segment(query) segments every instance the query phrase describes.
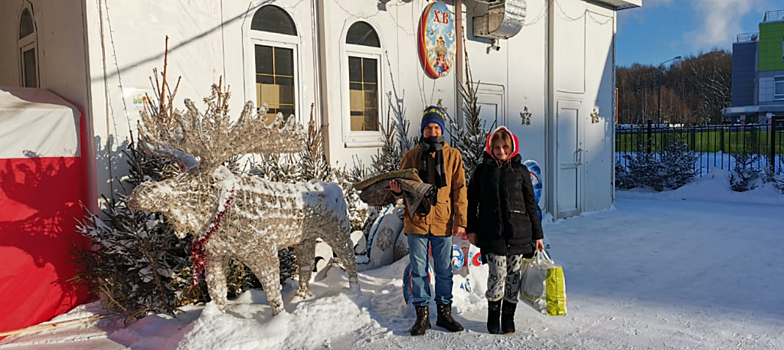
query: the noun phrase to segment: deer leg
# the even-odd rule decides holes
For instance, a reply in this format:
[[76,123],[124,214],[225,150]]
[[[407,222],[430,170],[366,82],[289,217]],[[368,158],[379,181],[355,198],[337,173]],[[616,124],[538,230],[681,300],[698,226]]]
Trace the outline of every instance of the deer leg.
[[226,266],[226,260],[208,253],[206,257],[206,268],[205,275],[208,288],[208,292],[210,297],[216,304],[220,312],[225,313],[227,296],[227,283],[225,270]]
[[304,299],[313,295],[312,294],[309,289],[309,281],[311,277],[315,256],[315,251],[316,239],[310,239],[302,242],[294,247],[294,248],[299,269],[299,288],[296,295]]
[[273,316],[278,314],[284,310],[281,294],[280,277],[280,264],[277,253],[277,247],[273,244],[268,245],[262,245],[255,260],[246,262],[246,264],[256,276],[260,283],[267,297]]
[[340,228],[340,224],[336,222],[329,226],[332,230],[322,235],[327,243],[331,246],[338,260],[342,264],[348,275],[350,289],[354,291],[359,291],[359,287],[356,268],[354,251],[352,246],[349,232],[343,232]]

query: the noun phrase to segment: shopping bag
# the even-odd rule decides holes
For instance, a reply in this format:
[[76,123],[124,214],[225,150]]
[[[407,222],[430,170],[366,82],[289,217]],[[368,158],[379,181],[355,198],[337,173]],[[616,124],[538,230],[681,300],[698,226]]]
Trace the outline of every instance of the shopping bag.
[[532,259],[524,259],[522,275],[522,283],[518,299],[523,302],[529,305],[539,312],[552,316],[559,316],[566,315],[567,303],[565,288],[565,281],[562,267],[554,263],[544,251],[537,251]]

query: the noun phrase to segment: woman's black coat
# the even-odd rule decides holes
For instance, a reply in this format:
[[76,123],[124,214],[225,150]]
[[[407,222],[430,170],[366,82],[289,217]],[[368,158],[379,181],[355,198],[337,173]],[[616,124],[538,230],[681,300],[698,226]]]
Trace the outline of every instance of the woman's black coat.
[[476,168],[470,182],[467,193],[468,207],[467,233],[476,233],[477,243],[483,254],[509,255],[530,254],[534,249],[531,243],[544,237],[537,211],[537,205],[529,172],[526,166],[522,163],[520,154],[516,155],[510,160],[499,164],[489,154],[484,154],[484,160]]

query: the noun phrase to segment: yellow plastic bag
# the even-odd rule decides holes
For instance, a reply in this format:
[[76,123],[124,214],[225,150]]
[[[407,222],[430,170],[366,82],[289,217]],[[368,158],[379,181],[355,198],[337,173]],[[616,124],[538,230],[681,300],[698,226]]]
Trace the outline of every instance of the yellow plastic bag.
[[533,258],[524,260],[522,275],[522,283],[518,299],[529,305],[539,312],[552,316],[561,316],[566,315],[567,307],[567,301],[565,289],[565,281],[562,267],[554,263],[545,252],[537,251]]

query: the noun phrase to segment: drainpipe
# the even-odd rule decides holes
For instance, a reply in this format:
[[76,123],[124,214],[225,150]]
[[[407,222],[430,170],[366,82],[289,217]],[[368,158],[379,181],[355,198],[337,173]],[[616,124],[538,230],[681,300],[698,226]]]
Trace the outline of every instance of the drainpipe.
[[454,0],[454,14],[456,37],[456,52],[457,54],[455,68],[455,80],[456,84],[455,93],[455,116],[458,123],[463,124],[462,97],[460,91],[460,87],[463,83],[463,62],[464,50],[463,46],[462,5],[462,0]]
[[616,81],[616,45],[617,17],[617,9],[613,13],[613,25],[612,48],[612,83],[614,88],[613,100],[613,104],[615,107],[613,110],[613,117],[609,119],[613,121],[610,128],[611,137],[610,144],[611,142],[610,149],[611,152],[610,157],[611,160],[610,165],[611,167],[610,172],[612,173],[610,186],[611,190],[611,205],[613,208],[616,202],[615,183],[615,161],[616,163],[615,154],[616,141],[615,128],[617,122],[618,96],[618,91]]
[[329,122],[328,113],[328,101],[324,66],[326,61],[326,55],[322,48],[326,47],[325,42],[325,38],[326,34],[324,26],[324,5],[323,0],[311,0],[312,18],[312,35],[314,62],[314,88],[316,99],[314,108],[320,118],[321,126],[327,128],[324,140],[324,150],[327,162],[331,165],[330,138]]
[[554,0],[546,0],[547,21],[545,39],[545,60],[546,70],[545,89],[547,96],[545,119],[546,166],[548,183],[551,184],[547,193],[547,209],[551,212],[554,221],[558,219],[557,192],[556,172],[558,171],[558,167],[556,163],[556,158],[557,149],[554,143],[556,139],[556,131],[554,127],[557,116],[557,111],[555,110],[554,81],[553,67],[554,59],[553,55],[554,49],[554,23],[555,19],[554,10]]

